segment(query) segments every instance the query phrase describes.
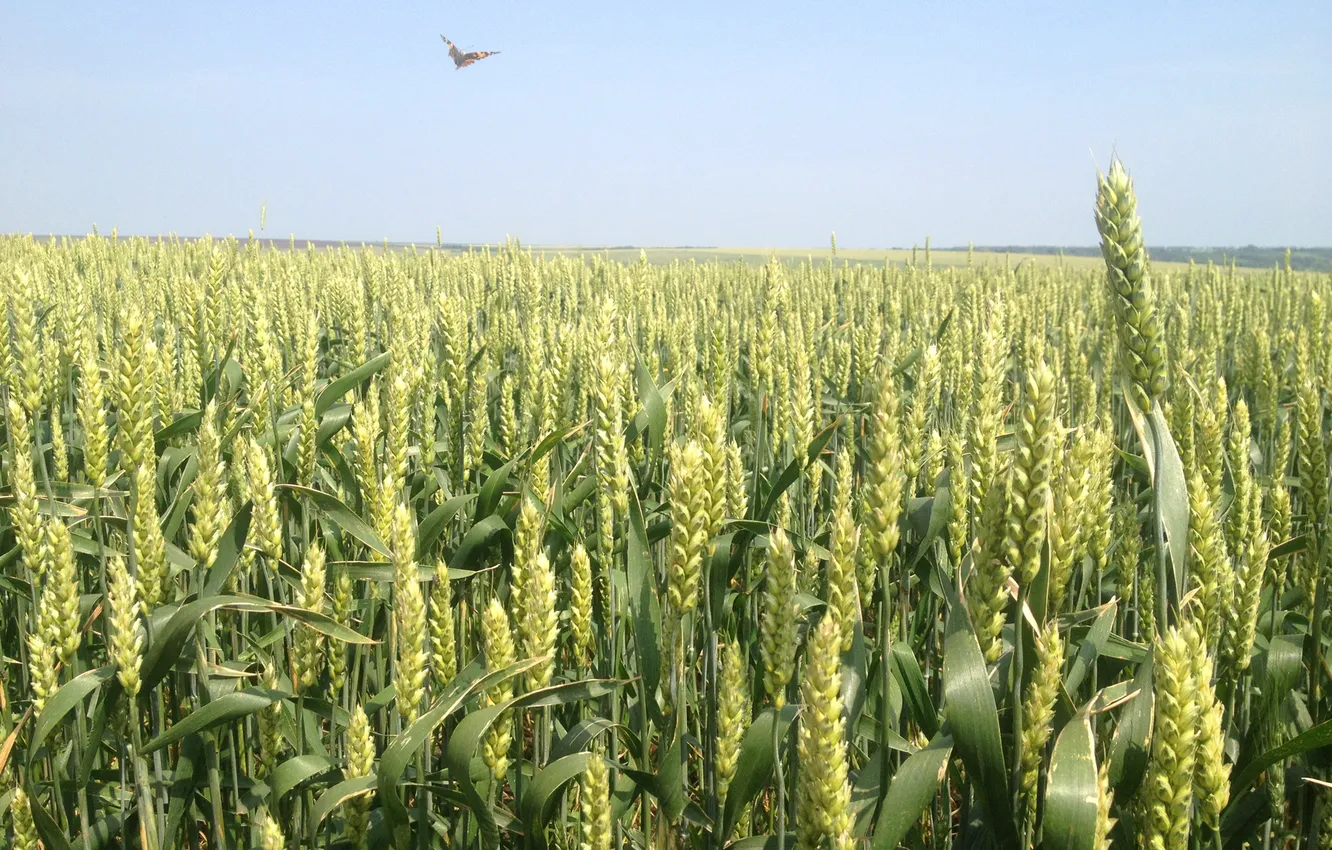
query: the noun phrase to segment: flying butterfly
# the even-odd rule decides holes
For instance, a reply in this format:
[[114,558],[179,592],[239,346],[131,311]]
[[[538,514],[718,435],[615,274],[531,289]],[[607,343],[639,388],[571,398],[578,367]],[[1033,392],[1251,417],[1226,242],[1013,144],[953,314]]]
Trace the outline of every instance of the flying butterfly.
[[460,69],[492,55],[496,55],[501,51],[462,52],[454,44],[441,34],[441,38],[448,47],[450,57],[455,63],[455,70]]

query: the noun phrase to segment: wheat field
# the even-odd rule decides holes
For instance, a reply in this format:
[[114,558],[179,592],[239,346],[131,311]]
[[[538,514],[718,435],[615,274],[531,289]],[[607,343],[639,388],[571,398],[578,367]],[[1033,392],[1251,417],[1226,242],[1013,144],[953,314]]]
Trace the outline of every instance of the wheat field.
[[739,848],[1295,848],[1332,846],[1332,715],[1327,648],[1329,494],[1326,407],[1332,388],[1332,275],[1149,264],[1130,180],[1118,163],[1088,186],[1088,237],[1102,240],[1101,264],[934,265],[926,252],[900,266],[773,259],[762,265],[534,255],[514,241],[496,251],[273,250],[251,240],[0,239],[4,429],[0,495],[0,833],[12,848]]

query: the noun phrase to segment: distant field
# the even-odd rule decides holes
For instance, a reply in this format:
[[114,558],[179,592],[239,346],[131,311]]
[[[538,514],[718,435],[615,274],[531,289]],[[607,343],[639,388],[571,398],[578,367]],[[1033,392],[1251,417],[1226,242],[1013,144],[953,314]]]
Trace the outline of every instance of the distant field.
[[[645,252],[650,263],[736,261],[757,265],[774,258],[787,262],[826,261],[832,256],[830,248],[794,248],[662,246],[522,245],[538,255],[599,255],[620,262],[634,262]],[[1160,247],[1147,249],[1157,270],[1180,270],[1188,268],[1190,256],[1196,265],[1205,265],[1208,261],[1227,266],[1233,258],[1238,268],[1267,269],[1284,264],[1285,249],[1248,247],[1238,248],[1196,248]],[[1062,264],[1071,269],[1099,268],[1103,261],[1096,246],[1077,246],[1063,249],[1046,246],[1015,246],[1010,250],[992,247],[978,247],[970,254],[970,262],[977,267],[999,267],[1027,262],[1050,268]],[[420,251],[436,249],[435,243],[387,242],[383,240],[294,240],[262,235],[256,238],[280,250],[293,246],[303,251],[309,244],[317,248],[370,246],[404,250],[414,245]],[[925,250],[921,249],[838,249],[836,257],[839,262],[903,265],[912,262],[925,263]],[[1291,252],[1291,266],[1296,270],[1324,272],[1332,265],[1332,248],[1300,248]],[[940,267],[967,266],[969,257],[967,249],[931,250],[930,261]],[[503,246],[495,243],[443,243],[442,250],[456,254],[488,247],[494,250]],[[187,243],[199,237],[170,237]],[[51,236],[36,236],[37,241],[47,241]],[[59,236],[56,240],[82,237]]]
[[[828,260],[831,249],[728,247],[652,247],[530,246],[536,252],[576,254],[604,253],[617,261],[634,261],[645,251],[651,263],[666,263],[676,260],[765,262],[772,257],[787,261]],[[1153,266],[1159,270],[1187,269],[1190,257],[1196,265],[1206,265],[1209,260],[1218,265],[1229,265],[1232,258],[1238,268],[1267,269],[1284,264],[1284,249],[1266,248],[1148,248]],[[976,266],[1002,267],[1004,263],[1032,262],[1040,266],[1055,266],[1061,263],[1072,270],[1098,267],[1104,262],[1096,246],[1081,246],[1064,250],[1042,246],[1015,246],[1010,252],[999,248],[976,248],[971,254],[971,262]],[[919,248],[914,251],[910,249],[839,249],[836,256],[839,261],[880,265],[886,262],[900,265],[910,262],[914,255],[917,263],[924,263],[925,251]],[[1332,265],[1332,248],[1305,248],[1292,251],[1291,264],[1295,270],[1326,272]],[[966,266],[969,252],[964,249],[931,250],[931,262],[937,266]]]
[[[788,248],[773,249],[742,247],[694,248],[649,247],[627,247],[601,248],[582,246],[527,246],[537,254],[600,254],[619,262],[633,262],[644,252],[652,263],[662,264],[677,261],[742,261],[752,264],[760,264],[774,257],[783,261],[827,261],[832,254],[829,248],[808,249]],[[1000,253],[976,251],[970,256],[973,265],[999,267],[1026,262],[1052,267],[1062,263],[1073,270],[1102,266],[1104,262],[1100,257],[1067,256],[1039,253]],[[886,263],[901,265],[912,262],[913,251],[908,249],[838,249],[836,256],[838,261],[879,265]],[[937,266],[967,266],[969,253],[964,250],[934,251],[930,253],[930,262]],[[1153,262],[1153,267],[1160,269],[1186,268],[1188,263],[1167,263]],[[916,263],[925,263],[925,250],[919,249],[914,252]]]
[[[525,245],[525,249],[539,255],[602,256],[617,262],[635,262],[644,253],[652,264],[666,264],[677,261],[720,262],[742,261],[751,265],[759,265],[773,258],[786,262],[814,261],[827,262],[833,253],[828,248],[684,247]],[[976,249],[970,256],[970,261],[976,267],[1000,267],[1029,263],[1044,267],[1055,267],[1061,263],[1070,269],[1091,269],[1103,266],[1104,260],[1098,255],[1062,255],[1044,250],[1001,252]],[[923,265],[927,254],[923,249],[839,249],[836,255],[836,261],[875,265],[904,265],[914,261]],[[930,262],[937,267],[965,267],[969,260],[967,250],[931,250]],[[1188,262],[1152,259],[1152,266],[1159,271],[1188,269]],[[444,249],[456,254],[488,247],[483,245],[445,244]],[[1248,268],[1270,268],[1268,264],[1246,266],[1241,261],[1238,266]],[[419,250],[433,246],[418,245]],[[501,246],[489,245],[492,250]]]

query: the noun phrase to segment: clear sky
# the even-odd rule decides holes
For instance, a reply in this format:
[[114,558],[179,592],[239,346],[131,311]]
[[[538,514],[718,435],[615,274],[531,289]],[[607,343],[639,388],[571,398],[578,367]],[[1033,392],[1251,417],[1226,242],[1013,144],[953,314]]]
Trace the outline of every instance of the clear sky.
[[[498,241],[508,233],[530,244],[820,246],[834,229],[844,247],[981,244],[1093,244],[1094,170],[1118,150],[1136,179],[1148,243],[1180,245],[1332,245],[1332,2],[766,3],[513,2],[37,3],[0,0],[0,232],[80,233],[119,226],[121,233],[245,234],[267,202],[267,237],[433,241],[437,224],[448,241]],[[502,54],[455,72],[438,34],[469,50],[500,50]]]

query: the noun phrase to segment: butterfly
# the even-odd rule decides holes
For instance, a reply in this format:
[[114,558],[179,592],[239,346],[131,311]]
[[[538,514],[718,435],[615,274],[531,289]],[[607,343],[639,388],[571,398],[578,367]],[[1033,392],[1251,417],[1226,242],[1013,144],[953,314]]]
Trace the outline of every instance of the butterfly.
[[465,67],[474,63],[479,60],[493,55],[497,55],[500,51],[465,52],[460,51],[454,44],[441,34],[441,38],[449,49],[449,56],[455,63],[455,70]]

